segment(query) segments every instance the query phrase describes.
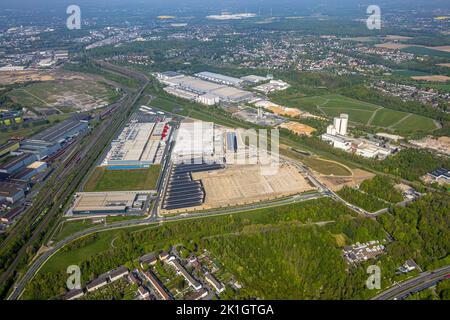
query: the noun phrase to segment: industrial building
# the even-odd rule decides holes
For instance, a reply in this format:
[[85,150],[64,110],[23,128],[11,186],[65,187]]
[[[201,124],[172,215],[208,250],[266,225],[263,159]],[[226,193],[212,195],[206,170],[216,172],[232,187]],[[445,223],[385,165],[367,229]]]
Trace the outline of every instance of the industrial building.
[[[206,161],[213,162],[220,159],[220,156],[216,158],[216,151],[220,154],[224,154],[220,150],[215,150],[215,145],[223,145],[223,136],[219,135],[215,135],[215,128],[214,123],[210,122],[194,121],[182,121],[175,137],[175,145],[172,152],[172,161],[175,163],[191,163],[192,159],[199,159],[200,162]],[[215,141],[216,137],[220,141]]]
[[29,181],[34,177],[47,169],[47,164],[46,162],[36,161],[12,175],[10,179],[16,180]]
[[383,159],[390,155],[394,150],[388,146],[380,145],[382,144],[363,138],[356,139],[347,136],[348,126],[348,114],[341,114],[340,117],[334,118],[333,125],[327,126],[327,132],[321,136],[322,140],[328,142],[335,148],[354,153],[357,155],[368,158],[374,158]]
[[237,87],[241,85],[244,81],[244,80],[224,75],[210,72],[202,72],[195,74],[196,77],[209,81],[225,85],[235,86]]
[[450,170],[449,170],[445,168],[440,168],[430,172],[427,174],[433,181],[450,184]]
[[13,174],[17,172],[28,165],[29,165],[37,160],[37,158],[35,154],[31,153],[23,153],[17,156],[13,156],[9,158],[0,165],[0,173]]
[[172,71],[165,71],[167,72],[157,73],[156,74],[157,78],[161,80],[168,80],[177,78],[181,78],[185,76],[184,75],[180,73]]
[[85,115],[75,115],[69,119],[65,120],[58,124],[35,135],[30,139],[26,139],[20,143],[20,151],[32,153],[36,155],[39,160],[44,159],[52,155],[62,148],[69,140],[77,136],[84,131],[88,129],[88,121],[89,117]]
[[[170,128],[167,122],[163,121],[157,122],[143,122],[137,119],[132,119],[122,131],[116,139],[111,143],[111,147],[101,165],[115,170],[124,169],[131,169],[148,168],[151,164],[159,163],[160,159],[157,155],[160,148],[165,148],[165,144],[164,139],[170,134]],[[145,107],[144,105],[141,109]]]
[[196,101],[200,103],[208,106],[212,106],[217,104],[220,102],[220,98],[217,96],[213,94],[207,94],[209,93],[202,95],[201,95],[196,98]]
[[220,101],[227,102],[236,103],[248,101],[252,100],[254,97],[253,93],[239,89],[231,87],[222,87],[224,88],[219,88],[210,92],[209,93],[219,98]]
[[21,200],[25,197],[25,193],[28,189],[28,184],[19,182],[17,181],[0,181],[0,201],[5,201],[9,203],[13,204]]
[[219,84],[199,79],[194,77],[188,76],[184,76],[180,78],[175,78],[165,81],[166,84],[173,87],[177,87],[184,90],[198,94],[205,94],[224,87],[224,86]]
[[198,99],[199,95],[185,90],[180,89],[176,87],[173,87],[169,86],[162,89],[167,93],[177,97],[191,101],[194,101]]
[[327,134],[332,135],[334,135],[338,134],[344,136],[348,135],[347,134],[348,128],[348,120],[349,118],[347,114],[341,114],[340,117],[335,117],[333,123],[333,125],[328,126],[327,129]]
[[240,86],[243,80],[211,73],[207,72],[196,74],[196,77],[188,76],[180,76],[168,77],[163,74],[157,74],[157,78],[164,84],[169,86],[163,90],[175,96],[190,100],[195,100],[206,105],[214,105],[221,101],[235,103],[252,100],[255,97],[253,93],[236,88],[233,86]]
[[12,140],[14,141],[9,141],[6,143],[0,146],[0,157],[2,157],[10,153],[19,149],[20,145],[18,141],[16,141]]
[[33,136],[33,140],[40,140],[50,142],[58,142],[62,143],[69,139],[77,135],[88,128],[88,116],[82,115],[77,115],[59,123],[44,131]]
[[291,86],[289,84],[281,80],[270,80],[270,82],[258,86],[254,88],[256,90],[265,93],[263,94],[267,94],[278,91],[282,91],[287,89]]
[[246,82],[253,84],[257,84],[261,82],[263,82],[269,80],[267,77],[263,77],[255,75],[250,75],[242,77],[240,79]]
[[121,191],[119,192],[92,192],[86,193],[82,192],[76,194],[74,204],[71,210],[73,214],[84,215],[112,215],[135,214],[141,214],[143,210],[151,192],[143,191]]

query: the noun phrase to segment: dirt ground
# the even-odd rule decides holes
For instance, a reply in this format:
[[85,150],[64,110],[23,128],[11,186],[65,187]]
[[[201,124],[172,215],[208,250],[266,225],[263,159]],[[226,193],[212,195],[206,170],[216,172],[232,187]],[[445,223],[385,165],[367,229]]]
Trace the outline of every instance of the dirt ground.
[[292,108],[288,108],[274,105],[267,108],[267,109],[276,114],[281,115],[285,115],[291,117],[299,117],[303,114],[302,113],[300,110]]
[[353,187],[360,184],[364,181],[373,178],[375,174],[359,169],[352,169],[353,176],[349,177],[342,177],[328,176],[322,175],[318,178],[328,187],[334,191],[338,191],[345,186]]
[[410,142],[411,144],[419,146],[423,148],[427,148],[439,151],[440,152],[450,155],[450,137],[444,136],[437,139],[431,136],[428,136],[420,140],[411,140]]
[[58,69],[52,70],[32,70],[10,71],[0,71],[0,85],[4,85],[18,83],[23,83],[32,81],[39,82],[58,80],[81,80],[94,79],[94,77],[89,76],[78,73],[65,71]]
[[315,133],[316,129],[309,126],[297,122],[291,121],[283,123],[279,126],[279,127],[287,129],[298,135],[305,135],[310,136],[314,131]]
[[439,82],[446,82],[450,80],[450,77],[442,75],[434,75],[430,76],[416,76],[410,77],[414,80],[422,81]]

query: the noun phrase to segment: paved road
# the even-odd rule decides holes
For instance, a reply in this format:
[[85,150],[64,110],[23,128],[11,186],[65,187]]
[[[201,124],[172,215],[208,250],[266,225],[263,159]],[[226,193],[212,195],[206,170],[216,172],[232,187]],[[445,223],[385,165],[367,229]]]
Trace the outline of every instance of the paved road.
[[371,300],[401,300],[405,298],[410,295],[428,288],[434,285],[438,282],[448,278],[450,274],[450,265],[449,265],[442,268],[432,271],[422,273],[416,277],[397,284],[372,298]]

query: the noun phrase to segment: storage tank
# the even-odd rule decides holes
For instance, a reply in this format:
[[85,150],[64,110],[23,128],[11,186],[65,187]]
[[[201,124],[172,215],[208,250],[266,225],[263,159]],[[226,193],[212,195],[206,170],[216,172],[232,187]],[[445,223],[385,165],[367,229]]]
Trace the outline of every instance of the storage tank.
[[347,134],[348,124],[348,114],[341,114],[340,117],[341,118],[340,125],[340,129],[338,130],[341,135],[345,135]]
[[334,126],[337,132],[340,133],[341,123],[341,118],[336,118],[338,117],[334,118]]

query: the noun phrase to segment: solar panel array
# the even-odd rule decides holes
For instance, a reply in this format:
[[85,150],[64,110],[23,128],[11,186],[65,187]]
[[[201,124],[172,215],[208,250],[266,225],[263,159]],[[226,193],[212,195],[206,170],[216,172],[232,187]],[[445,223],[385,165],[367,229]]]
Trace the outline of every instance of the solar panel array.
[[205,192],[201,180],[193,180],[192,176],[192,172],[200,172],[216,170],[224,168],[224,166],[220,164],[182,164],[180,165],[176,165],[172,170],[163,204],[163,209],[170,210],[192,207],[201,205],[205,199]]

